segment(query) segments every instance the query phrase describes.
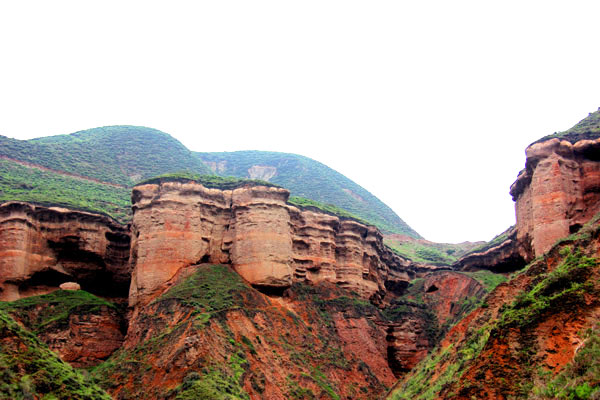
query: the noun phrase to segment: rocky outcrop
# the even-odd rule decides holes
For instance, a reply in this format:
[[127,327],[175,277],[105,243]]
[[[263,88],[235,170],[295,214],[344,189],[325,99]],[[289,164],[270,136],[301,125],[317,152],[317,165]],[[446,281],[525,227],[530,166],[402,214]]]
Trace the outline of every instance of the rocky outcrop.
[[523,243],[517,240],[517,230],[513,227],[507,231],[499,243],[491,243],[480,250],[475,251],[462,257],[453,264],[454,269],[468,271],[474,271],[480,269],[487,269],[499,273],[511,272],[520,269],[527,264],[531,257],[531,251],[526,247],[527,243]]
[[[37,336],[47,344],[49,348],[59,354],[62,360],[79,369],[96,365],[106,359],[123,344],[124,336],[121,330],[122,317],[114,310],[107,307],[103,307],[92,312],[86,312],[74,313],[69,316],[67,326],[52,326],[46,329]],[[30,314],[30,318],[35,317]]]
[[526,167],[519,175],[516,181],[511,187],[511,194],[516,202],[517,232],[517,240],[532,249],[527,258],[531,259],[544,253],[559,239],[577,231],[600,210],[600,139],[584,139],[574,143],[558,138],[553,138],[540,142],[534,143],[526,149]]
[[19,202],[9,202],[0,205],[0,301],[12,300],[36,294],[46,293],[55,289],[65,282],[74,281],[90,292],[114,296],[126,296],[130,278],[128,267],[130,240],[127,228],[105,216],[55,207],[45,207]]
[[396,375],[401,376],[409,371],[428,354],[448,328],[458,321],[476,305],[480,298],[487,292],[479,282],[463,273],[451,271],[438,271],[426,275],[417,287],[413,284],[407,295],[394,299],[388,307],[388,313],[399,315],[399,319],[392,317],[392,321],[383,321],[377,322],[386,328],[388,347],[388,362]]
[[248,282],[264,291],[281,292],[295,281],[318,283],[322,281],[332,282],[356,292],[366,298],[381,299],[386,291],[405,286],[414,274],[409,268],[410,262],[396,255],[383,245],[382,236],[376,228],[364,225],[353,220],[343,219],[311,209],[300,209],[286,203],[290,192],[281,188],[249,185],[230,190],[211,189],[195,182],[168,182],[140,185],[134,188],[132,197],[133,205],[132,244],[131,260],[133,271],[129,304],[134,305],[144,298],[148,299],[162,291],[180,269],[199,262],[228,263]]

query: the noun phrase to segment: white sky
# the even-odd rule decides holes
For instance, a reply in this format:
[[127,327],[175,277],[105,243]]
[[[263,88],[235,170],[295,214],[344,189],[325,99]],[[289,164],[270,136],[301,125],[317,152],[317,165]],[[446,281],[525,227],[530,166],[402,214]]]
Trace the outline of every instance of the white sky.
[[541,136],[569,128],[600,106],[600,72],[599,29],[600,1],[325,1],[76,1],[4,1],[0,3],[0,134],[21,139],[67,133],[103,125],[128,124],[149,126],[170,133],[194,151],[228,151],[252,149],[291,152],[313,157],[346,175],[379,197],[428,240],[451,242],[487,240],[514,223],[514,206],[507,190],[524,164],[524,147]]

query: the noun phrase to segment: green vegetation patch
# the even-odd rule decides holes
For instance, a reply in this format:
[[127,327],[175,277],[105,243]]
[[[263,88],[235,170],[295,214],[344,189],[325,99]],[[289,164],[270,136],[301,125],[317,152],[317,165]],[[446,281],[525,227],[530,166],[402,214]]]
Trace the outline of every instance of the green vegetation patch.
[[589,115],[567,131],[558,132],[544,137],[531,144],[533,144],[556,138],[566,140],[572,143],[576,143],[577,141],[586,139],[589,140],[600,137],[600,110],[597,111],[589,114]]
[[194,400],[198,399],[225,400],[250,400],[249,396],[240,383],[248,365],[247,361],[242,353],[235,353],[230,356],[229,363],[230,371],[223,370],[215,367],[207,369],[201,374],[194,372],[189,373],[184,379],[182,384],[173,390],[176,400]]
[[407,258],[415,262],[439,266],[444,266],[453,264],[457,259],[455,255],[456,251],[452,249],[441,250],[432,245],[430,246],[416,242],[399,242],[392,240],[384,239],[384,243],[393,251],[397,254],[405,258]]
[[11,302],[0,302],[0,309],[16,316],[29,329],[36,333],[41,333],[51,326],[67,326],[70,315],[77,314],[90,314],[97,313],[103,308],[117,309],[115,305],[88,292],[82,290],[72,291],[58,290],[49,294],[29,297]]
[[8,315],[5,310],[0,309],[0,370],[0,398],[17,400],[37,398],[41,399],[80,400],[108,400],[112,398],[94,383],[89,381],[80,373],[72,368],[69,364],[65,363],[33,334],[25,330]]
[[131,212],[130,189],[117,187],[42,170],[25,166],[9,161],[0,159],[0,202],[13,201],[20,201],[29,202],[46,206],[60,206],[102,214],[110,217],[122,223],[128,222],[131,218]]
[[238,274],[228,267],[223,265],[202,265],[188,278],[173,287],[167,292],[153,302],[155,303],[176,300],[180,304],[194,308],[199,321],[204,323],[212,316],[232,309],[241,308],[244,304],[244,300],[243,293],[250,290],[247,285]]
[[341,208],[331,204],[326,204],[313,200],[301,197],[295,196],[291,196],[288,201],[289,204],[293,205],[302,209],[314,209],[321,212],[339,217],[344,218],[355,220],[366,225],[373,225],[373,224]]
[[555,268],[551,273],[544,275],[542,280],[529,291],[520,293],[510,306],[503,310],[502,316],[498,324],[498,328],[519,327],[523,328],[536,323],[547,310],[551,309],[555,311],[585,302],[584,295],[594,289],[594,284],[588,280],[597,264],[597,260],[583,255],[579,249],[574,251],[569,247],[564,247],[560,254],[565,257],[560,265]]
[[213,188],[223,190],[231,190],[245,186],[256,186],[279,187],[279,186],[268,182],[259,180],[243,179],[232,177],[225,177],[214,175],[201,175],[183,171],[183,172],[168,173],[147,179],[138,183],[138,185],[149,184],[158,184],[164,182],[189,182],[191,181],[199,183],[208,188]]
[[464,274],[478,281],[485,287],[488,292],[490,292],[494,289],[500,284],[507,281],[509,279],[504,275],[492,272],[488,270],[480,270],[472,272],[460,271],[460,273]]

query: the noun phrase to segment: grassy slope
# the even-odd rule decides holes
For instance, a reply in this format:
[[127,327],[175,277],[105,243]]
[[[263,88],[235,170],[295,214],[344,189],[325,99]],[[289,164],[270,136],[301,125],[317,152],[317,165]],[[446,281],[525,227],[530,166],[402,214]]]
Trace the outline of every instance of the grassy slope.
[[210,173],[209,169],[181,143],[166,133],[150,128],[130,126],[110,126],[81,131],[72,134],[46,137],[22,141],[0,136],[0,155],[60,171],[63,171],[126,186],[130,186],[141,180],[164,173],[185,170],[206,174]]
[[86,379],[81,373],[75,370],[68,364],[63,362],[44,344],[39,341],[35,335],[21,327],[4,310],[0,310],[0,398],[5,399],[63,399],[95,399],[110,400],[109,396],[95,384]]
[[49,206],[57,205],[75,209],[89,211],[107,215],[122,223],[127,222],[131,217],[131,211],[130,190],[126,188],[121,188],[57,173],[28,167],[6,160],[0,160],[0,202],[19,200]]
[[238,152],[208,153],[196,153],[203,161],[220,163],[225,162],[225,168],[218,171],[224,175],[231,175],[244,178],[249,177],[248,169],[255,165],[262,166],[272,166],[277,168],[277,172],[269,181],[290,189],[292,195],[335,205],[365,220],[370,222],[384,231],[394,233],[402,233],[415,237],[421,237],[403,221],[387,206],[376,197],[343,175],[323,164],[309,158],[294,154],[260,151],[240,151]]

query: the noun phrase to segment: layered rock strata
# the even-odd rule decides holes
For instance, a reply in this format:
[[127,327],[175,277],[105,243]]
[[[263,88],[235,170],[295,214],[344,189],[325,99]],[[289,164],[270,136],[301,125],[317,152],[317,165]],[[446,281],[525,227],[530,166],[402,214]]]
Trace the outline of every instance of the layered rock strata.
[[557,240],[577,231],[600,210],[600,139],[580,140],[574,143],[556,138],[534,143],[526,149],[526,167],[519,175],[516,181],[511,187],[511,195],[516,202],[517,240],[521,243],[531,246],[530,259],[547,252]]
[[312,282],[329,281],[356,292],[366,298],[381,299],[387,290],[404,287],[414,274],[408,269],[411,263],[389,251],[383,244],[382,237],[376,228],[309,209],[302,210],[286,203],[290,193],[286,189],[262,186],[246,186],[231,190],[210,189],[196,182],[163,182],[136,186],[132,194],[133,211],[131,260],[133,271],[130,293],[130,304],[134,305],[144,298],[148,299],[163,289],[180,269],[201,262],[230,264],[248,282],[264,291],[281,292],[295,281]]
[[0,205],[0,300],[6,301],[56,290],[61,283],[73,281],[79,283],[83,289],[96,293],[126,296],[130,278],[128,267],[130,244],[128,229],[105,216],[55,207],[45,207],[19,202],[10,202]]

